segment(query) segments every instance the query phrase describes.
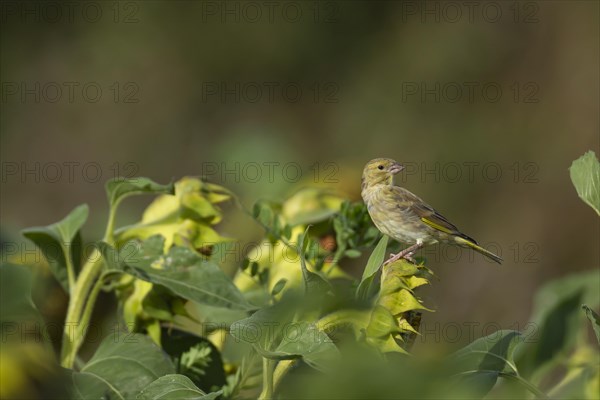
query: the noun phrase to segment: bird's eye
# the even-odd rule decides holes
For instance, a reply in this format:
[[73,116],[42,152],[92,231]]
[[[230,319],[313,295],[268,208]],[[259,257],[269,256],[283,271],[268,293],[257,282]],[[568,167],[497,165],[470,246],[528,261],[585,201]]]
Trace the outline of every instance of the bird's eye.
[[383,165],[379,165],[377,168],[380,170],[383,170],[384,168],[384,166]]

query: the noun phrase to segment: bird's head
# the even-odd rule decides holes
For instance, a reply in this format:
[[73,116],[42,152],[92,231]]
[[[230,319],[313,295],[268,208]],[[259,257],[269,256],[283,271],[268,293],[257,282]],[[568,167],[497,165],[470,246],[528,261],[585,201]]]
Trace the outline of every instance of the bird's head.
[[385,158],[377,158],[368,162],[364,168],[362,177],[363,183],[370,186],[379,184],[390,185],[394,182],[392,177],[404,169],[403,165],[391,159]]

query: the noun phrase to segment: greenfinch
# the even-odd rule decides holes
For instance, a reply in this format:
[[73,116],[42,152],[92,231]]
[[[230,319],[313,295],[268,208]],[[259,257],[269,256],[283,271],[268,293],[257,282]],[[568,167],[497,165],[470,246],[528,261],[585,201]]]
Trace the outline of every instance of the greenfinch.
[[443,216],[417,196],[404,188],[394,185],[393,176],[403,170],[404,166],[394,160],[385,158],[377,158],[368,162],[363,170],[361,195],[367,206],[369,214],[375,225],[382,233],[401,243],[409,244],[410,246],[397,254],[392,254],[385,264],[390,263],[402,258],[415,262],[412,258],[415,252],[424,246],[438,243],[448,243],[467,248],[471,248],[487,257],[500,264],[503,259],[480,246],[475,240],[461,232]]

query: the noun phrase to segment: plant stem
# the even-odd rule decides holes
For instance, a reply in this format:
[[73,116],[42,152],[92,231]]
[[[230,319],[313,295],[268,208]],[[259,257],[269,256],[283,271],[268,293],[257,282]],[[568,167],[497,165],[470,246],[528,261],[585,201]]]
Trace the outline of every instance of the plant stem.
[[[104,280],[102,274],[96,281],[85,303],[84,309],[78,325],[77,326],[76,338],[80,338],[81,342],[85,338],[86,328],[88,328],[89,324],[97,297],[103,285]],[[79,346],[77,346],[76,351],[78,350]]]
[[[103,262],[101,254],[98,249],[94,249],[82,270],[72,290],[66,317],[63,335],[63,340],[61,352],[61,365],[65,368],[72,368],[77,351],[81,345],[83,338],[77,334],[80,329],[81,318],[83,309],[93,284],[99,276],[102,270]],[[85,308],[92,307],[93,309],[93,304],[87,304]]]
[[[73,368],[76,355],[84,340],[85,328],[89,322],[95,303],[97,296],[102,285],[101,272],[102,274],[103,261],[101,252],[95,248],[84,265],[79,276],[70,288],[70,299],[65,322],[61,352],[61,366],[65,368]],[[115,204],[110,207],[107,225],[103,240],[109,244],[114,245],[114,230],[115,218],[118,204]],[[67,261],[71,257],[67,257]]]
[[114,227],[117,208],[118,208],[116,203],[114,206],[110,207],[109,215],[107,224],[106,229],[103,240],[109,244],[113,245],[114,241]]
[[297,360],[281,360],[275,368],[273,376],[273,392],[275,392],[279,386],[283,378],[292,368],[296,364]]
[[334,269],[338,262],[341,258],[344,251],[345,251],[345,247],[340,246],[336,251],[332,260],[329,268],[325,273],[326,276],[329,276],[330,274]]
[[500,372],[498,375],[504,378],[514,380],[521,384],[526,388],[532,393],[539,399],[548,399],[548,396],[531,383],[524,379],[519,375],[512,374]]
[[258,400],[265,400],[272,399],[273,395],[273,380],[274,364],[274,360],[266,359],[268,358],[263,358],[263,388]]
[[62,250],[64,254],[66,264],[68,280],[68,284],[69,292],[70,296],[72,296],[75,284],[75,274],[71,251],[70,243],[61,243]]

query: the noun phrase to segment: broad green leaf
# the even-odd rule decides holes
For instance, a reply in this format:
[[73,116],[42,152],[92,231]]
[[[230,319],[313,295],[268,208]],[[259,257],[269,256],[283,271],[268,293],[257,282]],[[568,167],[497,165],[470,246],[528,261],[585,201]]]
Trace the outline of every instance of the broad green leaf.
[[86,399],[98,398],[125,399],[134,398],[141,391],[157,379],[165,375],[175,373],[174,365],[164,352],[152,342],[149,337],[139,334],[111,334],[102,342],[92,358],[79,371],[72,374],[75,398]]
[[259,354],[266,358],[277,360],[287,360],[301,358],[308,364],[317,369],[325,370],[338,355],[338,350],[326,334],[315,325],[304,321],[293,322],[294,310],[282,301],[273,306],[259,310],[250,317],[236,322],[231,325],[230,332],[235,339],[252,345]]
[[121,259],[129,265],[132,265],[140,267],[149,267],[162,257],[164,248],[165,238],[161,235],[152,235],[141,243],[137,242],[130,242],[123,246],[120,252],[121,254]]
[[284,354],[301,356],[304,361],[309,365],[318,370],[326,371],[331,369],[331,364],[339,357],[339,352],[337,348],[330,338],[313,324],[306,322],[290,323],[284,328],[281,342],[275,352]]
[[584,330],[587,323],[583,314],[580,309],[582,303],[595,307],[600,306],[600,293],[597,289],[600,285],[600,276],[597,269],[589,271],[571,274],[566,277],[557,279],[545,284],[535,295],[533,312],[530,318],[532,329],[530,329],[523,350],[519,355],[517,360],[521,374],[527,377],[544,372],[541,367],[548,368],[564,359],[576,344],[578,335]]
[[101,241],[94,244],[100,251],[107,267],[107,271],[123,271],[126,265],[130,265],[150,267],[158,259],[163,255],[163,251],[165,239],[160,235],[154,235],[140,243],[139,241],[131,241],[124,244],[118,250],[109,244]]
[[[32,343],[40,343],[49,344],[48,332],[43,327],[44,320],[32,300],[31,295],[33,283],[31,271],[27,267],[13,264],[1,264],[0,269],[0,320],[3,345],[7,347]],[[52,352],[51,346],[47,349]]]
[[508,330],[503,330],[494,333],[485,337],[480,338],[453,354],[450,361],[458,376],[468,379],[468,383],[477,387],[479,394],[484,395],[492,389],[496,382],[498,377],[505,374],[508,375],[518,376],[518,371],[514,359],[514,353],[515,349],[523,340],[522,336],[519,332]]
[[128,196],[142,194],[174,194],[174,187],[173,183],[166,185],[162,185],[155,182],[148,178],[143,177],[129,178],[116,177],[106,182],[106,191],[110,206],[112,207],[116,206],[119,202]]
[[593,151],[589,151],[573,162],[570,168],[570,176],[580,198],[591,207],[600,215],[600,164],[594,152]]
[[169,374],[159,378],[150,384],[137,395],[136,399],[141,400],[188,400],[192,399],[203,400],[212,400],[221,395],[221,391],[207,394],[195,386],[193,382],[186,376],[178,374]]
[[237,341],[241,341],[252,345],[263,357],[279,359],[283,359],[298,358],[297,354],[292,357],[284,354],[278,354],[273,351],[281,339],[282,331],[292,320],[294,312],[283,300],[274,305],[259,310],[249,317],[235,322],[230,326],[230,333]]
[[376,273],[378,272],[382,265],[385,257],[385,252],[389,238],[387,235],[383,235],[379,242],[371,254],[366,266],[360,283],[357,289],[357,297],[361,299],[365,300],[371,295],[371,287]]
[[79,231],[86,221],[88,216],[88,206],[84,204],[72,210],[67,216],[57,223],[42,227],[34,227],[23,230],[22,233],[25,237],[31,240],[40,248],[47,260],[53,274],[67,292],[69,291],[69,280],[67,267],[68,263],[73,263],[73,275],[77,272],[81,259],[81,239]]
[[[148,265],[148,261],[141,257],[138,261],[134,255],[134,262],[128,262],[128,267],[125,271],[144,281],[163,286],[185,299],[214,306],[243,310],[250,310],[254,307],[249,304],[237,287],[233,284],[230,278],[216,265],[203,259],[190,249],[179,247],[172,247],[167,255],[158,257],[152,262],[152,266]],[[161,269],[152,267],[158,265]]]
[[592,326],[594,332],[599,343],[600,345],[600,316],[593,310],[588,306],[584,304],[582,307],[585,311],[585,313]]

